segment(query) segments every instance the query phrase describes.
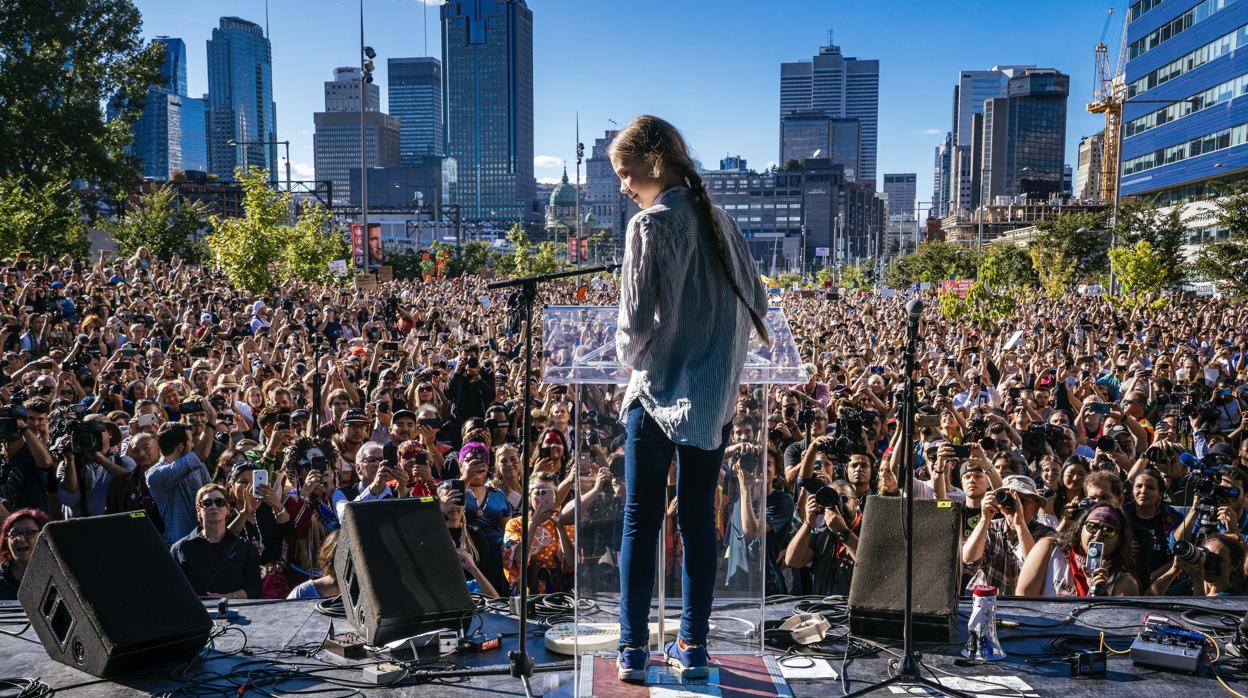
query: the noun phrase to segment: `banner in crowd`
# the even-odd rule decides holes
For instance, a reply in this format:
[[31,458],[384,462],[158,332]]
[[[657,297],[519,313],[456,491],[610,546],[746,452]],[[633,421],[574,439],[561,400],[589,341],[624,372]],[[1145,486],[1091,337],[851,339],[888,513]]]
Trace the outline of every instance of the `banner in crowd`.
[[328,266],[330,273],[340,277],[348,275],[348,265],[347,260],[343,259],[341,260],[334,260],[328,263]]
[[[383,255],[383,250],[380,224],[370,223],[368,233],[367,248],[370,267],[375,268],[380,267]],[[362,223],[351,223],[350,227],[351,235],[351,249],[353,265],[357,268],[363,268],[365,260],[365,243]]]
[[950,292],[955,293],[961,298],[965,298],[974,281],[970,279],[950,279],[941,281],[941,293]]
[[568,261],[571,263],[577,263],[579,260],[578,256],[579,250],[578,238],[575,236],[569,236],[568,249]]

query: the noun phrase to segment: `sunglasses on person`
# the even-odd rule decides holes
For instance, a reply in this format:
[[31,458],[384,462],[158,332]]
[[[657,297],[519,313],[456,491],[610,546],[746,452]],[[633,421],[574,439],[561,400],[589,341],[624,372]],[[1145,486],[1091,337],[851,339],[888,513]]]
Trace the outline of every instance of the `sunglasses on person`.
[[220,508],[225,508],[229,505],[225,498],[209,498],[200,501],[200,507],[206,509],[215,507]]
[[1101,533],[1105,539],[1110,539],[1115,538],[1118,534],[1118,530],[1112,526],[1104,525],[1093,521],[1089,521],[1084,524],[1084,529],[1090,534],[1094,534]]

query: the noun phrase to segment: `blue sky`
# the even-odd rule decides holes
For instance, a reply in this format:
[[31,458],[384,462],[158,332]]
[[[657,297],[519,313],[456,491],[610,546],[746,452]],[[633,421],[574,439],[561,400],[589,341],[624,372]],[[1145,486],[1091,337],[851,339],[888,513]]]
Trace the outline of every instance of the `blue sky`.
[[[953,87],[960,69],[985,69],[997,64],[1032,64],[1059,69],[1071,75],[1066,161],[1074,166],[1079,137],[1101,129],[1101,120],[1083,109],[1092,92],[1093,50],[1110,4],[1118,5],[1105,42],[1117,53],[1125,1],[1052,0],[1031,3],[927,0],[764,0],[528,0],[534,14],[535,150],[539,180],[559,176],[562,162],[574,163],[574,123],[579,110],[582,141],[589,147],[613,119],[622,123],[639,113],[656,113],[680,127],[705,165],[714,167],[725,153],[741,154],[758,170],[777,158],[779,63],[810,58],[831,31],[846,55],[881,60],[881,85],[878,172],[917,172],[919,199],[930,199],[933,150],[950,126]],[[332,78],[333,67],[358,63],[358,4],[347,0],[269,0],[269,20],[279,139],[291,139],[295,177],[312,178],[312,113],[323,108],[323,82]],[[169,35],[184,38],[188,48],[188,84],[192,96],[207,89],[206,43],[220,16],[238,16],[264,24],[264,0],[135,0],[144,17],[144,36]],[[379,54],[377,78],[386,104],[385,58],[425,55],[423,0],[365,0],[365,39]],[[437,0],[428,0],[428,55],[440,56]]]

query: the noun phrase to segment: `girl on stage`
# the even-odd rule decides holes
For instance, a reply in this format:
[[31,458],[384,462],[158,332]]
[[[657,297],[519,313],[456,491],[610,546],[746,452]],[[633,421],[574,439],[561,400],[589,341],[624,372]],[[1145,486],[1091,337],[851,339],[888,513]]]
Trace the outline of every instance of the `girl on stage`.
[[624,399],[626,500],[621,559],[621,643],[617,666],[620,680],[644,681],[649,655],[649,615],[655,578],[657,540],[665,508],[667,474],[674,455],[677,463],[677,517],[684,552],[682,585],[683,605],[679,638],[665,646],[666,661],[686,678],[705,678],[709,673],[706,643],[717,568],[714,498],[751,331],[769,343],[764,321],[768,299],[746,244],[734,220],[713,204],[680,133],[670,123],[653,116],[638,116],[613,139],[608,153],[624,193],[643,210],[631,219],[626,235],[616,342],[619,359],[633,370]]

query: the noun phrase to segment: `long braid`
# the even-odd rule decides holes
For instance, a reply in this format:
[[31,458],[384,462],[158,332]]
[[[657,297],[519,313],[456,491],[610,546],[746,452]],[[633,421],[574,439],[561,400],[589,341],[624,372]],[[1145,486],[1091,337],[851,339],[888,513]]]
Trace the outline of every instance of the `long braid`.
[[750,314],[754,327],[765,344],[770,344],[770,338],[765,324],[756,312],[750,302],[746,300],[733,271],[728,254],[725,235],[714,213],[713,206],[703,180],[689,162],[683,169],[682,175],[690,191],[702,217],[706,220],[712,231],[712,237],[720,263],[734,293],[746,307]]

